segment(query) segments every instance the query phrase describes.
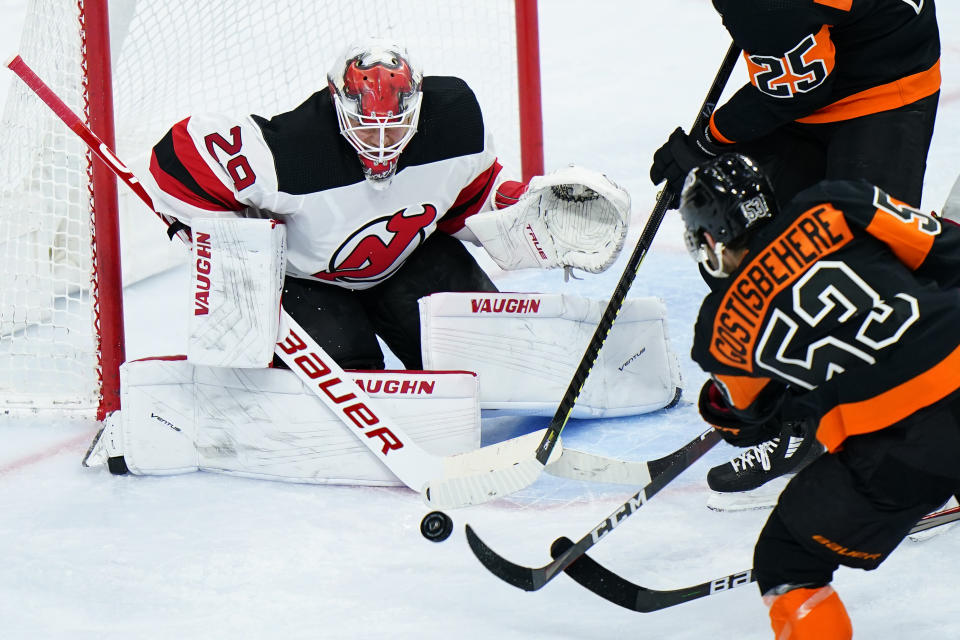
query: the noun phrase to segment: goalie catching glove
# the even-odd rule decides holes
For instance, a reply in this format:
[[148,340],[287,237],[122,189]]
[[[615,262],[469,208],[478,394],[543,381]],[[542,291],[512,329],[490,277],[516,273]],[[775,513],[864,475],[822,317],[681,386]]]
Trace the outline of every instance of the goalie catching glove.
[[574,268],[593,273],[603,272],[614,262],[624,243],[630,211],[630,195],[602,174],[579,167],[571,166],[531,180],[526,192],[517,203],[501,210],[481,213],[469,217],[465,224],[496,263],[505,270],[528,268]]

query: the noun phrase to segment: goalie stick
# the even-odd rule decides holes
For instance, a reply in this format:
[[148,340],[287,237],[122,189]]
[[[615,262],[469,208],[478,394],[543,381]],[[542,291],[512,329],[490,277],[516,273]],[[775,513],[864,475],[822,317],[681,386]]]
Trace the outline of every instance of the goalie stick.
[[[751,569],[735,573],[695,585],[674,590],[656,590],[637,585],[614,573],[586,554],[582,555],[564,570],[577,583],[603,598],[622,607],[639,612],[652,612],[750,584],[756,579]],[[929,514],[920,520],[910,531],[908,535],[924,531],[960,520],[960,506],[947,509]],[[560,557],[575,545],[569,538],[561,537],[554,541],[550,552],[555,557]]]
[[[442,457],[427,453],[395,423],[387,418],[358,386],[344,383],[349,377],[281,307],[281,324],[275,352],[301,380],[345,425],[353,434],[407,486],[421,493],[429,505],[439,508],[452,508],[480,503],[518,490],[532,483],[544,467],[533,455],[534,444],[545,430],[457,455]],[[142,201],[162,219],[149,194],[134,174],[114,153],[33,71],[18,55],[6,64],[90,149],[103,162],[139,196]],[[558,458],[562,451],[560,446],[554,457]]]
[[632,515],[650,499],[693,464],[720,440],[719,432],[711,428],[669,455],[647,464],[648,470],[653,476],[652,480],[643,488],[592,529],[576,543],[543,567],[527,567],[516,564],[502,557],[483,542],[468,523],[465,528],[468,543],[473,553],[489,571],[506,582],[526,591],[538,590],[568,567],[628,517]]
[[[543,468],[542,463],[533,456],[534,444],[542,439],[545,429],[463,454],[441,457],[427,452],[375,407],[363,390],[350,384],[347,392],[339,385],[350,378],[282,308],[281,325],[275,352],[312,392],[317,395],[361,442],[365,445],[407,486],[422,493],[428,504],[437,508],[453,508],[476,504],[516,491],[532,484]],[[30,68],[18,55],[6,64],[90,149],[114,173],[152,210],[167,224],[167,219],[156,211],[151,197],[133,173]],[[646,470],[642,463],[630,463],[575,451],[576,463],[569,460],[555,470],[555,476],[611,482],[643,476]],[[550,461],[561,459],[564,450],[559,446]]]

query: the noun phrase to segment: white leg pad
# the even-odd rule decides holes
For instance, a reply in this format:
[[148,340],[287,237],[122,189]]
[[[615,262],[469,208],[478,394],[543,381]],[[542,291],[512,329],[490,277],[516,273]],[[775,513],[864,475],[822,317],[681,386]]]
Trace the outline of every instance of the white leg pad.
[[[474,293],[438,293],[420,300],[423,363],[426,369],[460,369],[474,371],[479,375],[481,408],[488,409],[509,409],[547,416],[553,415],[579,364],[608,302],[570,295],[529,293],[478,294]],[[640,414],[663,408],[673,402],[682,388],[678,360],[669,345],[665,305],[657,298],[626,299],[590,373],[571,414],[574,418],[626,416]]]
[[119,423],[121,450],[130,472],[137,474],[164,475],[196,471],[199,466],[199,458],[194,444],[197,434],[196,403],[192,393],[194,367],[182,358],[172,359],[149,359],[124,363],[120,368],[121,384],[121,407]]
[[[122,369],[122,438],[127,466],[133,473],[153,475],[180,473],[199,469],[256,478],[322,484],[351,484],[398,486],[402,484],[313,393],[306,389],[291,371],[279,369],[235,369],[195,366],[185,361],[151,360],[126,363]],[[476,375],[465,372],[394,372],[349,372],[376,402],[383,403],[383,408],[429,452],[443,456],[473,450],[480,445],[480,421]]]

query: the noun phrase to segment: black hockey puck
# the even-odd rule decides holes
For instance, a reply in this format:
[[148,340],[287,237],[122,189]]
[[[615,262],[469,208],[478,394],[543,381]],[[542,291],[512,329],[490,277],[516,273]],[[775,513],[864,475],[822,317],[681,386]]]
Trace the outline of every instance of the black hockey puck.
[[421,534],[427,539],[433,542],[440,542],[446,540],[450,535],[453,529],[453,521],[448,515],[440,511],[434,511],[425,515],[422,520],[420,526]]
[[569,538],[563,537],[558,538],[552,543],[550,551],[553,558],[557,558],[569,549],[575,545]]

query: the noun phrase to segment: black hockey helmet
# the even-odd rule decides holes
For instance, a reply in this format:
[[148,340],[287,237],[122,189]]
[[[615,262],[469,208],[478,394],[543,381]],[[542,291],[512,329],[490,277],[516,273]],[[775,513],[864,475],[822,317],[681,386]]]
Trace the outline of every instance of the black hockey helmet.
[[[719,277],[726,275],[722,270],[722,248],[739,246],[753,229],[771,219],[778,211],[771,184],[752,160],[740,154],[725,153],[692,170],[686,178],[681,197],[680,212],[686,228],[684,239],[691,254],[712,275]],[[716,244],[712,252],[705,238],[704,233],[709,233]]]

